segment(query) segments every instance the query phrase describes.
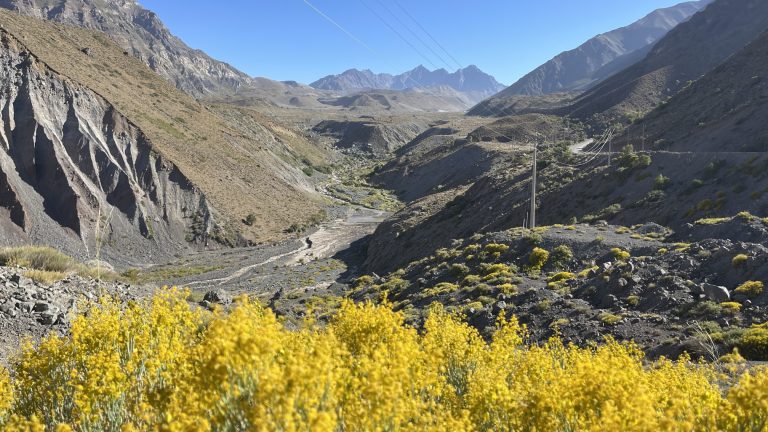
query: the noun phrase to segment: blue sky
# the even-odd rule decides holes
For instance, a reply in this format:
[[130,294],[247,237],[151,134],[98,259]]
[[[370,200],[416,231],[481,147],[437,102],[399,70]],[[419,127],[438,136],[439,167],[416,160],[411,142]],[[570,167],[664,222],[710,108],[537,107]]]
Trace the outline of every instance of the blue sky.
[[[350,68],[370,69],[376,72],[400,73],[421,64],[433,70],[433,65],[397,36],[371,9],[396,29],[436,65],[453,71],[457,66],[399,9],[398,3],[462,65],[475,64],[507,85],[560,52],[574,48],[593,36],[631,23],[655,9],[676,4],[680,0],[480,0],[307,0],[363,43],[358,42],[322,17],[302,0],[226,0],[218,2],[207,0],[139,0],[143,6],[157,13],[174,34],[191,46],[229,63],[251,75],[307,83],[329,74],[338,73]],[[420,44],[408,28],[430,44],[435,52],[441,53],[445,63]]]

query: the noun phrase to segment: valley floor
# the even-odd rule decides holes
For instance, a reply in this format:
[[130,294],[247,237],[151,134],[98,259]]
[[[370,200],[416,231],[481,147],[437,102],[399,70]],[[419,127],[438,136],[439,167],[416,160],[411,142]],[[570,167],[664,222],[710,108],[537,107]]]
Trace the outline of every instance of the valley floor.
[[297,238],[279,243],[252,247],[202,252],[183,257],[176,261],[146,269],[150,273],[184,274],[184,269],[191,269],[190,273],[198,273],[193,269],[205,269],[210,271],[185,276],[168,278],[162,281],[170,286],[190,287],[194,299],[211,290],[220,290],[231,296],[246,293],[266,301],[281,295],[300,297],[322,294],[338,282],[346,282],[346,278],[354,274],[365,258],[365,240],[390,213],[357,206],[334,207],[332,219],[322,223],[319,227]]

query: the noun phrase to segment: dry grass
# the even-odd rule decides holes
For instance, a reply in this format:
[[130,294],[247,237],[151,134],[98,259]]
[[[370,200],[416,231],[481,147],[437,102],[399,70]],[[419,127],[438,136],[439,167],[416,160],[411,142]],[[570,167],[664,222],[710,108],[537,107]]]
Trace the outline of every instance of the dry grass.
[[[10,44],[21,50],[25,47],[56,72],[99,93],[141,129],[151,141],[154,150],[174,163],[206,196],[223,217],[225,224],[252,240],[269,240],[279,236],[282,230],[294,223],[302,223],[303,215],[316,213],[320,208],[320,198],[310,186],[304,182],[302,157],[321,164],[325,154],[302,136],[249,110],[206,106],[172,86],[138,60],[127,54],[104,34],[42,21],[0,9],[0,20],[5,30],[18,39]],[[250,227],[239,222],[252,212],[258,221]],[[90,56],[79,51],[86,47],[90,48]]]
[[62,272],[39,270],[26,270],[22,275],[44,285],[50,285],[67,277],[67,273]]
[[70,257],[52,248],[43,246],[23,246],[19,247],[10,247],[0,249],[0,265],[11,267],[23,267],[37,270],[53,272],[65,272],[75,270],[78,264]]
[[96,279],[113,280],[119,277],[115,273],[89,267],[54,249],[46,246],[22,246],[18,247],[8,247],[0,249],[0,266],[27,268],[23,275],[43,284],[49,284],[65,278],[69,274],[75,274]]

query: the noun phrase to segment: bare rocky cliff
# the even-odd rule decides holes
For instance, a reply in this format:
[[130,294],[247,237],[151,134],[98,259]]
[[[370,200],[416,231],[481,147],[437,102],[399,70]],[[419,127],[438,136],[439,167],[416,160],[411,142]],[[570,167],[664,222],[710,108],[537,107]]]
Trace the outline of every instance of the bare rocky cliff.
[[0,231],[4,243],[47,243],[85,258],[94,256],[98,244],[102,246],[104,255],[121,261],[139,262],[155,254],[169,254],[188,247],[186,239],[205,233],[212,211],[204,196],[175,165],[152,150],[148,138],[111,104],[98,94],[60,75],[30,53],[19,40],[2,30],[0,49]]
[[192,49],[171,33],[154,13],[144,8],[133,0],[0,0],[0,7],[18,12],[25,15],[107,33],[123,48],[182,90],[198,97],[212,94],[235,91],[245,86],[254,85],[253,80],[246,74],[225,63],[214,59],[199,50]]

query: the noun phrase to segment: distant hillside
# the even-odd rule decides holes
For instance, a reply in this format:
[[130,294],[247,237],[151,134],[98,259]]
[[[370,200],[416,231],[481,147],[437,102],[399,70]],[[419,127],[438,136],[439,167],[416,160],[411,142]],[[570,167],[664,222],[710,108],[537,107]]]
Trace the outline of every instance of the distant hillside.
[[644,136],[647,147],[662,150],[701,152],[768,152],[768,56],[768,31],[745,48],[702,78],[688,86],[670,100],[630,127],[617,141],[620,145],[628,143],[638,147],[638,138]]
[[324,105],[338,107],[357,112],[364,112],[374,113],[383,111],[390,112],[463,112],[474,104],[474,100],[471,95],[457,91],[447,86],[424,88],[411,88],[399,91],[393,90],[374,90],[362,91],[341,96],[332,96],[322,97],[316,100]]
[[617,116],[637,116],[643,114],[702,76],[748,44],[768,28],[768,2],[759,0],[717,0],[704,10],[678,26],[659,41],[644,59],[600,84],[583,95],[570,106],[560,111],[584,119],[594,117],[608,121]]
[[505,87],[496,80],[473,65],[450,73],[444,69],[431,71],[422,66],[417,67],[410,71],[397,75],[383,73],[377,74],[367,70],[350,69],[338,75],[327,76],[309,85],[317,89],[348,93],[359,92],[365,90],[404,90],[418,88],[448,87],[463,94],[470,100],[478,101],[487,96],[496,93]]
[[627,26],[596,36],[575,49],[560,54],[528,74],[496,96],[503,97],[514,95],[538,95],[551,93],[584,90],[637,61],[646,55],[651,46],[675,27],[709,4],[713,0],[702,0],[683,3],[672,7],[656,10],[639,20]]
[[504,90],[479,104],[470,111],[469,115],[490,116],[515,114],[519,111],[518,104],[528,96],[538,96],[559,93],[577,92],[587,90],[644,58],[656,42],[676,26],[707,6],[713,0],[702,0],[682,3],[672,7],[656,10],[641,19],[627,26],[596,36],[575,49],[560,54],[532,71]]

